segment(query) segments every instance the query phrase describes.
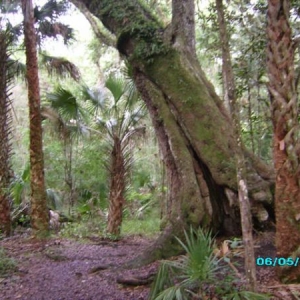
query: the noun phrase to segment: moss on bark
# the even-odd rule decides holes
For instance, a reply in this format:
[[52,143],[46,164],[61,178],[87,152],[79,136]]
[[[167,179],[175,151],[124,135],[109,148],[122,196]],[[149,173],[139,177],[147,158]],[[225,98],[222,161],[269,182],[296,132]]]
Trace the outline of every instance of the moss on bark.
[[[166,169],[169,191],[167,201],[166,223],[162,234],[148,253],[148,258],[143,256],[145,262],[168,253],[170,256],[176,249],[174,238],[174,234],[180,234],[190,225],[196,226],[207,225],[217,230],[225,228],[232,232],[239,227],[236,219],[238,207],[238,203],[224,191],[229,190],[235,195],[237,189],[236,178],[236,170],[234,156],[236,147],[231,121],[226,110],[211,84],[206,78],[197,60],[193,56],[179,48],[173,43],[174,39],[165,31],[149,11],[144,8],[137,0],[115,1],[106,0],[102,1],[83,1],[89,10],[97,16],[107,28],[119,37],[118,48],[128,59],[134,70],[134,80],[149,110],[163,156]],[[271,171],[247,154],[247,170],[250,193],[258,186],[263,190],[269,190],[272,180]],[[256,168],[254,161],[261,167]]]

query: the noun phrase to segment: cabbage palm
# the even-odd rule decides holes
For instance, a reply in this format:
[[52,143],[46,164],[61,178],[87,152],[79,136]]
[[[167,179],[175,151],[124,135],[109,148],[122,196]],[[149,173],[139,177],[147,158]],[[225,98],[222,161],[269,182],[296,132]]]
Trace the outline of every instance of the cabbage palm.
[[31,187],[31,224],[35,236],[40,237],[47,236],[49,231],[49,215],[47,207],[44,173],[44,159],[43,154],[42,131],[40,104],[40,98],[37,55],[37,42],[40,42],[35,27],[35,22],[39,19],[39,31],[43,37],[44,35],[52,37],[55,37],[59,34],[63,36],[65,40],[70,37],[67,29],[61,26],[61,24],[56,22],[58,11],[63,8],[56,1],[52,0],[45,4],[42,11],[37,8],[33,9],[33,5],[31,0],[22,0],[22,9],[24,17],[24,34],[26,58],[26,76],[28,87],[29,115],[30,125],[30,165]]
[[48,103],[42,107],[42,116],[50,121],[55,127],[57,133],[62,141],[65,161],[64,163],[65,179],[65,183],[69,190],[69,201],[71,207],[74,203],[74,192],[73,165],[73,146],[74,138],[76,135],[84,133],[84,128],[83,122],[85,118],[85,112],[75,96],[69,91],[61,87],[57,87],[52,93],[48,93],[47,96]]
[[[95,121],[93,132],[97,132],[107,140],[107,158],[104,162],[109,174],[110,181],[109,185],[110,189],[109,196],[109,210],[107,230],[109,234],[115,235],[119,235],[122,221],[122,214],[125,201],[125,193],[128,173],[132,160],[132,151],[130,142],[134,136],[142,134],[145,129],[143,126],[138,127],[138,123],[145,114],[144,105],[139,101],[139,97],[133,85],[125,81],[124,79],[111,76],[106,82],[105,86],[109,92],[109,96],[101,89],[93,90],[83,85],[81,88],[82,100],[85,100],[85,109],[91,114]],[[84,111],[77,98],[68,90],[59,87],[52,93],[47,95],[53,109],[67,120],[75,120],[80,129],[84,129],[83,122]],[[54,120],[61,121],[52,114]],[[48,109],[48,119],[50,117]]]
[[96,122],[96,126],[106,137],[108,145],[107,152],[107,157],[105,164],[109,174],[109,209],[107,231],[110,234],[118,236],[121,228],[123,208],[125,203],[125,196],[128,174],[132,161],[132,149],[130,146],[130,142],[133,137],[141,134],[145,131],[145,127],[138,125],[141,119],[145,114],[144,106],[139,100],[139,96],[133,85],[127,82],[123,78],[110,76],[106,82],[105,86],[111,94],[108,98],[94,91],[85,88],[84,93],[85,98],[88,102],[88,107],[95,117]]
[[[10,79],[14,76],[20,75],[24,76],[26,68],[21,64],[15,61],[8,56],[7,49],[8,44],[19,37],[24,29],[23,24],[12,26],[8,19],[1,18],[1,26],[6,26],[10,33],[7,37],[1,27],[1,66],[0,75],[1,81],[0,120],[1,141],[0,150],[1,160],[0,173],[1,177],[0,190],[0,212],[1,210],[0,226],[8,235],[10,231],[10,208],[8,204],[8,195],[9,179],[12,175],[9,162],[10,155],[9,132],[9,123],[10,118],[9,109],[9,103],[7,95]],[[32,29],[31,36],[33,36],[35,31],[33,23],[37,24],[38,32],[38,40],[40,45],[43,37],[55,37],[60,34],[66,43],[72,36],[72,30],[66,25],[57,22],[57,17],[67,9],[66,2],[58,2],[51,0],[40,8],[36,7],[33,9],[31,4]],[[74,78],[78,80],[79,74],[75,66],[65,60],[52,58],[46,65],[49,72],[53,70],[60,75],[64,75],[68,73]],[[18,12],[19,1],[2,1],[0,4],[0,9],[2,13],[11,14]],[[38,102],[34,102],[30,107],[36,111],[31,111],[37,126],[40,121],[40,117],[34,118],[40,114],[37,113],[38,107]],[[43,182],[43,163],[41,159],[35,159],[36,165],[41,164],[39,168],[40,178],[35,178],[35,182],[39,181]],[[37,223],[43,224],[45,222],[40,220],[38,215],[32,218],[37,220],[35,225],[38,226]],[[30,140],[36,147],[39,142],[36,136]],[[44,218],[47,213],[47,207],[44,205],[45,212],[39,215]],[[30,2],[22,1],[23,9]],[[33,94],[31,90],[29,97],[32,101]],[[31,58],[27,58],[28,63],[33,62]],[[37,205],[39,213],[41,211],[41,206]],[[43,199],[44,192],[40,195]],[[46,228],[45,224],[40,228]],[[33,45],[32,50],[37,47]],[[28,35],[28,26],[27,28],[27,37]],[[28,51],[28,43],[26,47]]]
[[29,112],[30,128],[30,164],[31,186],[31,223],[34,235],[37,237],[46,237],[49,233],[49,215],[47,207],[44,174],[44,162],[42,136],[42,128],[40,106],[40,95],[38,71],[37,49],[36,42],[36,33],[34,25],[34,18],[32,0],[22,0],[22,9],[24,17],[24,34],[26,58],[26,74],[28,89]]
[[12,73],[10,72],[11,64],[9,57],[9,47],[12,42],[11,32],[7,29],[1,28],[1,19],[0,22],[0,92],[0,166],[0,229],[7,237],[11,232],[11,220],[8,188],[11,180],[12,174],[11,166],[10,162],[11,152],[10,133],[11,135],[11,113],[10,115],[11,103],[9,97],[9,91],[12,77]]
[[17,1],[2,1],[0,4],[0,10],[2,13],[0,17],[0,141],[1,139],[0,148],[0,230],[4,232],[5,235],[10,235],[11,231],[11,224],[9,187],[13,174],[10,161],[11,155],[11,145],[10,141],[11,137],[11,102],[9,98],[11,85],[13,77],[22,73],[24,74],[24,66],[21,64],[14,61],[11,57],[12,51],[12,47],[17,37],[20,33],[20,26],[12,26],[4,14],[17,12]]

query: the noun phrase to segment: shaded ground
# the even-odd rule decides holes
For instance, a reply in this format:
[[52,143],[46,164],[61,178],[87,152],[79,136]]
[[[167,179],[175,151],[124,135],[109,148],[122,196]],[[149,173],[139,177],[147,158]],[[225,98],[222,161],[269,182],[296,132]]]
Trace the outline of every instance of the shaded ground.
[[[0,241],[0,247],[4,247],[8,255],[16,260],[18,271],[5,278],[0,278],[0,300],[7,300],[87,300],[139,300],[148,299],[149,285],[134,287],[126,287],[117,283],[117,279],[121,274],[123,278],[144,274],[154,273],[159,263],[155,263],[138,270],[120,270],[116,267],[132,258],[149,245],[150,241],[140,237],[132,237],[116,242],[94,238],[88,241],[76,241],[58,238],[49,240],[45,242],[38,242],[25,237],[17,236]],[[274,299],[299,299],[300,291],[300,285],[282,286],[276,279],[274,268],[268,267],[258,267],[258,279],[261,289],[272,294]],[[274,233],[266,233],[256,238],[256,256],[275,257],[274,238]],[[242,257],[236,259],[242,260]]]
[[[111,265],[117,266],[132,258],[150,243],[149,241],[138,237],[133,238],[116,242],[110,241],[100,240],[85,241],[85,243],[63,239],[53,239],[47,242],[38,242],[28,239],[18,237],[14,237],[0,242],[0,246],[5,248],[7,254],[15,259],[19,270],[11,276],[0,279],[0,299],[11,300],[19,299],[26,300],[103,300],[122,300],[147,299],[148,292],[149,288],[144,286],[138,287],[123,287],[116,282],[119,272],[116,270],[100,270]],[[155,264],[146,268],[144,272],[148,272],[156,268]],[[134,271],[122,271],[122,274],[129,272],[134,275]]]

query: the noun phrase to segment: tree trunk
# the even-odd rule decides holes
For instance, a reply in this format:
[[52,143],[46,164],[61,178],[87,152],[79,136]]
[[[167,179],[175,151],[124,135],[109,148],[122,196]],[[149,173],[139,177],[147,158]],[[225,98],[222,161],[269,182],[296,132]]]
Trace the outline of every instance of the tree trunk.
[[238,189],[238,196],[240,205],[241,223],[244,247],[245,251],[245,272],[250,291],[256,292],[256,271],[254,245],[252,231],[253,230],[252,223],[252,219],[248,194],[248,190],[245,169],[246,171],[244,154],[242,150],[242,146],[240,124],[240,113],[239,115],[240,108],[237,102],[235,83],[232,66],[228,34],[224,11],[223,0],[216,0],[216,5],[218,17],[219,33],[222,51],[222,74],[223,82],[225,103],[229,104],[235,133],[237,148],[235,156],[236,158],[236,165]]
[[177,44],[180,49],[183,49],[193,55],[196,55],[195,38],[195,21],[194,17],[195,13],[195,0],[172,0],[172,38],[173,46]]
[[71,134],[71,133],[66,127],[62,133],[63,139],[63,143],[64,161],[65,159],[64,166],[64,179],[66,188],[69,190],[68,196],[69,212],[70,213],[74,206],[75,202],[75,197],[74,192],[75,186],[73,174],[73,140]]
[[[184,48],[184,44],[176,43],[176,32],[164,30],[150,11],[135,0],[117,1],[104,0],[100,1],[83,1],[89,10],[99,18],[108,29],[119,37],[117,44],[119,51],[128,58],[134,70],[134,80],[149,110],[163,156],[169,190],[167,202],[167,214],[163,222],[165,230],[148,252],[135,261],[135,265],[172,255],[179,251],[173,235],[179,235],[190,225],[197,226],[201,225],[211,227],[216,231],[236,234],[239,227],[235,155],[237,148],[231,119],[213,87],[206,78],[195,56]],[[244,149],[250,195],[260,215],[268,215],[262,205],[272,203],[272,197],[269,189],[273,182],[273,171]]]
[[8,47],[10,43],[10,33],[2,29],[0,23],[0,142],[0,212],[0,232],[8,236],[11,234],[11,222],[9,198],[9,187],[12,176],[11,163],[10,165],[11,149],[10,137],[11,131],[11,117],[10,113],[11,103],[9,97],[9,90],[11,79],[11,75],[9,72],[9,60]]
[[[291,257],[296,262],[300,255],[300,232],[299,227],[300,215],[299,211],[300,205],[300,184],[299,180],[300,168],[299,154],[300,154],[299,128],[297,100],[297,93],[295,85],[294,54],[295,49],[292,41],[291,30],[289,23],[289,1],[285,0],[268,0],[268,25],[267,29],[268,41],[267,56],[268,60],[267,64],[269,79],[269,89],[272,105],[272,117],[274,130],[273,149],[276,177],[275,201],[276,215],[276,236],[277,258],[281,257],[286,258]],[[283,282],[300,282],[300,268],[295,266],[289,267],[278,267],[278,274]]]
[[118,137],[114,137],[114,141],[113,148],[111,154],[110,179],[109,209],[107,229],[107,232],[115,236],[119,236],[122,222],[123,208],[125,201],[124,196],[126,184],[125,181],[125,175],[126,173],[124,159],[122,149],[122,143]]
[[36,34],[34,26],[34,21],[32,1],[30,0],[22,0],[22,7],[24,18],[24,33],[26,53],[26,76],[28,84],[29,117],[30,121],[30,163],[31,185],[31,222],[33,233],[36,237],[46,237],[49,233],[49,214],[47,206],[44,178],[44,163],[43,154],[41,113],[40,108],[40,97],[39,88],[38,67],[36,49]]

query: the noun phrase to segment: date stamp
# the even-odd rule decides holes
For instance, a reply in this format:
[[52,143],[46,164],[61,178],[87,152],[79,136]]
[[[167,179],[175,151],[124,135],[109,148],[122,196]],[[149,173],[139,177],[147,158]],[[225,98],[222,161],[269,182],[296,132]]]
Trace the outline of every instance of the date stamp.
[[278,257],[273,257],[275,258],[269,257],[257,257],[256,260],[256,265],[259,266],[271,266],[269,267],[284,266],[296,267],[299,265],[300,259],[299,257],[294,258],[288,257],[290,258]]

